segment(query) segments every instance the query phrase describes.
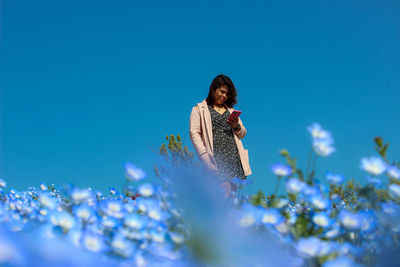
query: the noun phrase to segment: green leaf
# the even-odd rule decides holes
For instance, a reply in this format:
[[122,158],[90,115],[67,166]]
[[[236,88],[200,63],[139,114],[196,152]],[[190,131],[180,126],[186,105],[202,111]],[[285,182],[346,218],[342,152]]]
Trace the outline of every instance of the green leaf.
[[280,155],[285,157],[289,157],[290,155],[288,150],[286,149],[281,149],[279,152]]

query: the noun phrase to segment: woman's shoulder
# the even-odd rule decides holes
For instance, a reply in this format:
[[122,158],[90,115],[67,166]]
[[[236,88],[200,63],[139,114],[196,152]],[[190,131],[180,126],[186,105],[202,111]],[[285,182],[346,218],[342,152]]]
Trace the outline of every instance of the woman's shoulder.
[[193,108],[194,110],[196,107],[201,108],[209,106],[208,105],[206,101],[206,99],[204,99],[204,100],[196,104]]

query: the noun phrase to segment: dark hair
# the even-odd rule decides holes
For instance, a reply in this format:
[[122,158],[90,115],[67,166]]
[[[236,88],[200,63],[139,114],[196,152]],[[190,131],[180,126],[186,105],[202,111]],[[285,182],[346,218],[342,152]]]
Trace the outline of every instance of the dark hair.
[[225,74],[220,74],[214,78],[210,86],[208,97],[207,96],[206,101],[208,105],[212,105],[214,102],[214,96],[216,89],[220,87],[225,85],[228,89],[228,98],[225,102],[226,105],[231,108],[237,103],[236,97],[237,95],[236,89],[233,83],[229,77],[224,75]]

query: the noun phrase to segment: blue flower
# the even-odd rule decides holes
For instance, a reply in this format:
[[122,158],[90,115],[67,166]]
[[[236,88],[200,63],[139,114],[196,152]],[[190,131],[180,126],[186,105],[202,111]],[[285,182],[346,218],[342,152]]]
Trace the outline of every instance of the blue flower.
[[130,181],[137,181],[142,180],[146,178],[146,174],[143,170],[131,163],[125,163],[125,170],[126,178]]
[[244,228],[249,227],[260,222],[261,217],[261,213],[262,214],[260,209],[250,204],[246,204],[244,205],[243,205],[241,210],[239,214],[240,214],[239,223],[238,221],[239,226],[243,227]]
[[327,227],[328,227],[333,224],[334,220],[331,218],[329,216],[326,212],[318,212],[317,214],[316,212],[312,218],[312,221],[317,225],[324,228]]
[[390,184],[388,188],[388,192],[391,198],[392,197],[394,199],[399,199],[400,197],[400,185],[396,184]]
[[344,181],[344,176],[340,174],[333,174],[330,172],[326,172],[326,175],[325,173],[326,178],[329,182],[329,183],[337,185],[342,184]]
[[373,175],[379,175],[383,173],[386,169],[385,163],[381,158],[377,157],[373,157],[367,158],[365,157],[361,159],[361,164],[360,168],[364,170]]
[[290,193],[296,194],[302,191],[306,186],[307,185],[303,182],[295,178],[289,178],[291,179],[287,180],[285,187],[286,187],[286,191]]
[[95,234],[93,233],[87,232],[83,235],[82,239],[82,243],[85,248],[91,251],[98,252],[105,250],[106,246],[104,238],[102,235]]
[[373,186],[379,188],[382,186],[382,181],[380,179],[368,176],[367,179],[368,183]]
[[321,194],[317,193],[312,195],[311,194],[310,200],[311,204],[316,208],[321,210],[326,209],[329,207],[330,203],[330,201],[322,196]]
[[345,227],[350,230],[359,230],[362,226],[363,222],[363,218],[357,213],[353,213],[347,210],[341,210],[339,214],[339,220],[341,224]]
[[111,247],[114,252],[115,253],[123,257],[128,258],[133,254],[134,250],[132,243],[128,240],[122,235],[120,234],[116,234],[113,238],[110,245],[111,245]]
[[75,204],[80,204],[86,201],[89,201],[92,197],[93,199],[93,195],[91,191],[92,190],[86,189],[88,188],[83,189],[77,188],[72,188],[74,189],[70,190],[69,194]]
[[284,217],[280,214],[278,210],[273,208],[268,208],[270,209],[266,209],[261,212],[261,222],[264,224],[273,225],[277,225],[283,222],[284,221]]
[[41,193],[39,193],[39,203],[43,206],[49,209],[55,209],[57,205],[56,201],[50,194],[43,192]]
[[135,214],[128,214],[124,219],[124,224],[128,227],[134,229],[140,230],[141,229],[145,226],[147,221],[145,217],[143,215]]
[[73,208],[73,212],[75,216],[84,222],[89,223],[90,223],[94,222],[95,218],[95,213],[93,209],[93,208],[86,204],[81,204],[83,205],[74,206]]
[[53,211],[50,215],[50,220],[53,225],[61,227],[64,231],[67,231],[76,225],[76,221],[74,217],[70,214],[68,212],[62,211]]
[[118,219],[121,219],[125,214],[125,213],[121,200],[117,199],[106,199],[108,200],[104,200],[100,203],[100,207],[101,209],[106,215],[114,217]]
[[270,167],[273,173],[278,176],[280,177],[284,177],[289,176],[292,172],[292,168],[289,166],[283,164],[277,163],[275,164],[274,164]]
[[145,197],[151,197],[154,193],[155,190],[153,185],[149,183],[146,183],[139,186],[138,192],[140,192],[138,193]]
[[173,232],[169,232],[168,234],[171,239],[174,243],[178,245],[182,244],[185,240],[184,235],[179,233]]
[[373,230],[376,228],[377,224],[376,219],[373,213],[369,210],[370,211],[362,211],[359,213],[361,217],[361,230],[364,231],[368,232]]
[[327,238],[332,239],[336,238],[340,233],[341,235],[341,230],[339,224],[335,222],[330,229],[329,229],[325,232],[323,236]]
[[327,260],[323,265],[323,267],[354,267],[359,266],[351,259],[343,256],[333,259]]
[[331,134],[327,131],[322,129],[322,127],[317,123],[313,123],[311,126],[307,127],[307,129],[310,133],[313,139],[327,139],[331,138]]
[[251,184],[251,180],[247,179],[249,178],[244,179],[237,177],[236,177],[229,181],[238,187],[241,188],[245,186],[246,185]]
[[0,189],[2,187],[6,187],[7,185],[7,183],[2,179],[0,179]]
[[313,142],[313,149],[317,155],[324,157],[326,157],[330,155],[337,150],[332,146],[333,140],[334,139],[315,139]]
[[391,178],[395,179],[399,179],[400,177],[400,172],[399,168],[395,167],[397,166],[391,165],[393,166],[387,166],[386,171],[387,175]]
[[297,243],[296,246],[296,250],[303,256],[307,258],[311,257],[315,257],[319,255],[321,247],[321,240],[316,237],[310,237],[308,238],[300,238]]
[[388,201],[381,204],[382,211],[388,214],[392,214],[394,215],[399,214],[400,216],[400,206],[392,201]]

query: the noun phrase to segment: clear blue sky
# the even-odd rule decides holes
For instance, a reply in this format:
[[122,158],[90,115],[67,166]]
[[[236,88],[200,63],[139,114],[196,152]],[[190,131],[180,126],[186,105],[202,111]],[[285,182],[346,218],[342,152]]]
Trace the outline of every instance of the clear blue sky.
[[365,174],[359,169],[360,157],[374,155],[373,137],[379,135],[390,142],[389,157],[400,161],[400,4],[399,0],[275,1],[216,1],[50,1],[2,0],[1,5],[1,155],[0,177],[8,182],[9,187],[24,190],[41,182],[58,184],[71,183],[104,191],[111,187],[121,188],[123,181],[123,161],[134,162],[153,177],[153,165],[158,162],[150,149],[158,149],[167,134],[181,134],[184,143],[193,151],[188,132],[191,108],[206,97],[210,83],[217,74],[224,73],[232,79],[238,89],[238,109],[242,110],[241,118],[249,132],[242,142],[249,150],[253,184],[246,189],[248,193],[254,193],[259,189],[270,193],[275,185],[275,178],[269,170],[269,165],[282,160],[276,152],[281,148],[288,148],[304,168],[311,142],[306,126],[317,121],[334,135],[337,152],[330,157],[317,162],[317,179],[327,170],[365,181]]

